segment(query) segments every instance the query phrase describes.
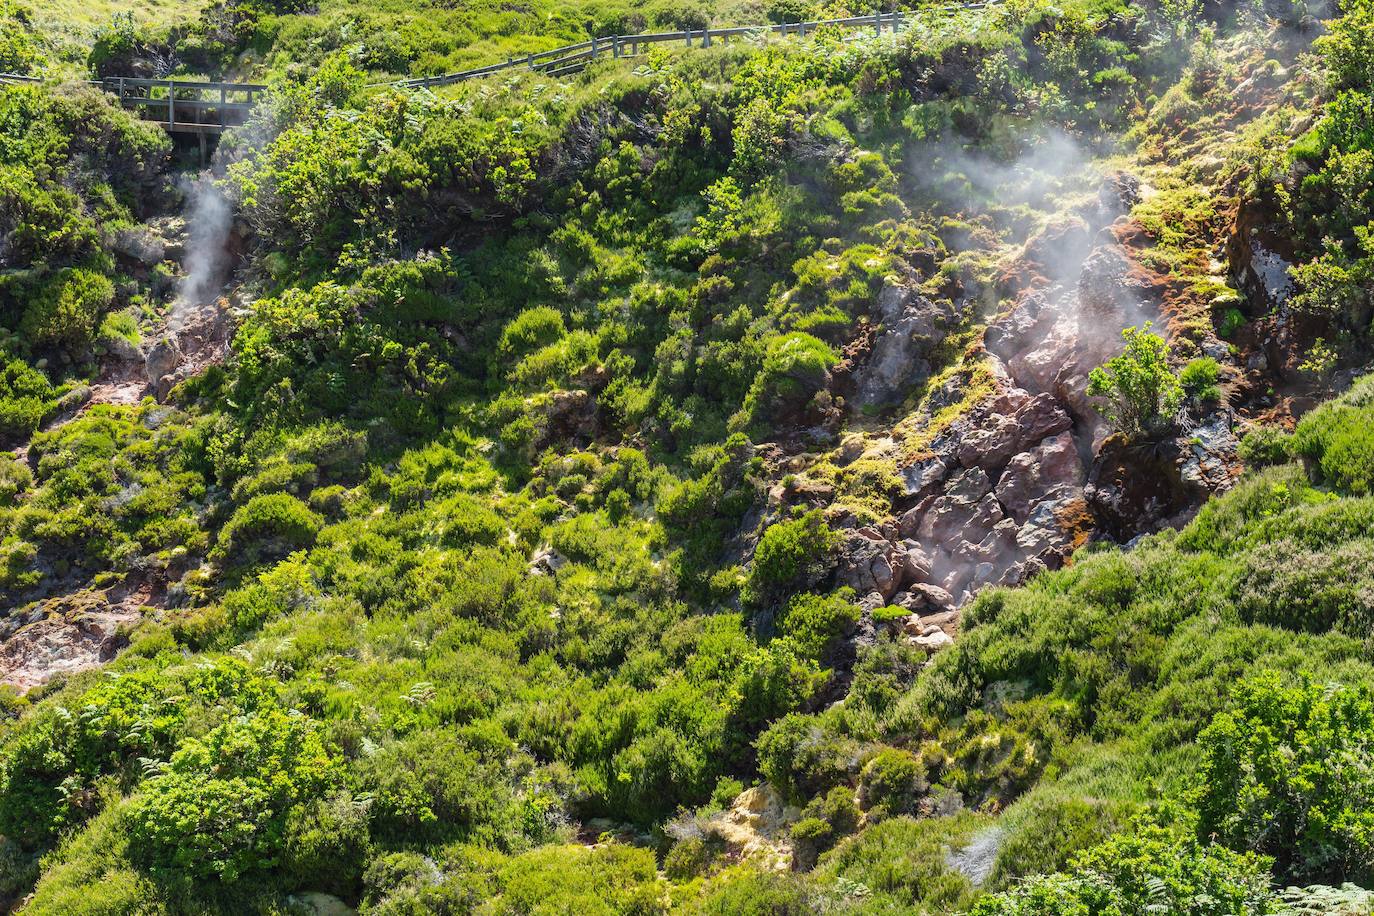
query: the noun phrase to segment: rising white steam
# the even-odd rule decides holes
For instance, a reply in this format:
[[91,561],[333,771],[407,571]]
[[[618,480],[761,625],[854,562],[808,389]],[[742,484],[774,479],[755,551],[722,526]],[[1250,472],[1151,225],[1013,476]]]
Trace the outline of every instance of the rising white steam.
[[176,331],[181,329],[188,314],[198,307],[212,302],[218,295],[226,280],[231,261],[227,246],[233,215],[232,207],[208,170],[192,181],[187,181],[183,189],[188,198],[186,247],[183,262],[184,274],[169,321],[169,329]]

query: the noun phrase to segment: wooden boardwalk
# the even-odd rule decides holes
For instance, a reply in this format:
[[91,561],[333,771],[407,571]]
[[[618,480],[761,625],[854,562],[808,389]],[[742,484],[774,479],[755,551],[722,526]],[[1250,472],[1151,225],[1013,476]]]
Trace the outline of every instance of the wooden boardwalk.
[[[557,78],[575,74],[599,58],[621,59],[641,56],[657,45],[679,45],[689,48],[704,48],[739,40],[761,40],[770,36],[805,38],[824,28],[849,31],[853,37],[901,32],[923,15],[946,16],[996,5],[1004,0],[979,0],[971,3],[926,7],[917,10],[804,22],[595,37],[590,40],[455,73],[376,84],[372,88],[393,86],[408,89],[429,89],[486,77],[509,70],[526,70]],[[203,138],[246,123],[259,95],[268,87],[260,84],[115,77],[91,83],[116,96],[121,105],[173,133],[198,134]],[[0,73],[0,82],[42,82],[39,78]]]
[[140,114],[143,118],[161,123],[170,133],[218,134],[228,128],[244,124],[253,108],[257,98],[267,87],[260,84],[205,82],[170,79],[142,79],[120,77],[104,80],[102,86],[117,97],[121,105]]

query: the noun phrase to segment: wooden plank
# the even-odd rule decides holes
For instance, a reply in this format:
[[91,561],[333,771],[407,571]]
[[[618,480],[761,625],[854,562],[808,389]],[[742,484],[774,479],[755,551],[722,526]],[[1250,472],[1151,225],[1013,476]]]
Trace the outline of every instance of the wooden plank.
[[180,89],[213,90],[217,91],[222,87],[232,91],[262,91],[268,88],[265,84],[210,82],[183,80],[177,80],[173,78],[153,79],[126,77],[120,77],[129,86],[147,88],[160,88],[172,85]]
[[194,122],[178,122],[172,123],[160,122],[162,127],[170,133],[207,134],[215,134],[222,133],[224,129],[219,124]]
[[[177,111],[187,110],[192,111],[214,111],[222,109],[228,112],[251,112],[256,106],[248,103],[232,102],[221,103],[211,100],[198,100],[176,99],[174,105]],[[166,97],[127,96],[124,100],[124,108],[147,108],[161,110],[166,109],[172,101]]]

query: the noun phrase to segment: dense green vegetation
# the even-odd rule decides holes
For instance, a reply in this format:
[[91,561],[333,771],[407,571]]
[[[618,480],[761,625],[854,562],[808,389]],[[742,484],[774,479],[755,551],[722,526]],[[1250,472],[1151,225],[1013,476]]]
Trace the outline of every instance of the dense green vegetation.
[[[172,142],[87,89],[0,86],[0,434],[26,452],[0,459],[0,588],[16,618],[82,589],[157,584],[160,596],[116,660],[0,703],[0,895],[33,913],[298,912],[306,892],[330,893],[368,913],[698,913],[1255,914],[1282,912],[1278,886],[1374,882],[1374,700],[1368,642],[1374,617],[1374,375],[1304,417],[1291,434],[1260,429],[1241,448],[1251,472],[1186,526],[1121,549],[1094,545],[1022,588],[985,590],[963,614],[957,643],[932,657],[831,576],[844,536],[823,509],[775,496],[799,488],[784,458],[837,447],[840,422],[901,427],[914,454],[991,389],[978,332],[1025,283],[1004,273],[1005,257],[1099,191],[1065,175],[1016,200],[977,174],[1072,140],[1083,155],[1167,159],[1195,133],[1242,135],[1225,166],[1294,246],[1297,314],[1322,313],[1322,333],[1349,357],[1368,353],[1368,100],[1373,9],[1356,1],[1304,57],[1327,81],[1299,82],[1250,133],[1198,122],[1240,79],[1271,71],[1267,43],[1305,47],[1308,11],[1022,0],[872,42],[823,31],[810,43],[741,45],[597,66],[567,83],[529,75],[424,94],[368,87],[369,73],[430,72],[609,31],[818,13],[803,3],[417,7],[256,1],[213,5],[178,25],[118,20],[83,59],[32,15],[0,5],[0,69],[76,66],[117,73],[173,51],[183,73],[270,72],[267,100],[221,147],[254,303],[237,325],[229,359],[178,385],[167,404],[99,405],[43,429],[96,373],[100,349],[164,312],[173,294],[162,259],[133,255],[141,223],[176,208]],[[860,412],[835,393],[853,341],[876,330],[890,277],[938,304],[976,303],[931,355],[931,376],[906,402]],[[1146,441],[1176,412],[1221,402],[1223,368],[1177,328],[1172,350],[1145,325],[1090,385],[1119,429]],[[1152,265],[1190,295],[1215,297],[1215,329],[1230,338],[1249,320],[1198,264],[1213,213],[1185,162],[1141,205]],[[791,872],[737,856],[718,826],[746,789],[767,783],[793,808],[770,841],[791,850]],[[883,523],[900,488],[893,458],[867,457],[815,472],[858,525]],[[959,864],[968,849],[985,850],[986,881]],[[1321,114],[1290,131],[1297,100]]]

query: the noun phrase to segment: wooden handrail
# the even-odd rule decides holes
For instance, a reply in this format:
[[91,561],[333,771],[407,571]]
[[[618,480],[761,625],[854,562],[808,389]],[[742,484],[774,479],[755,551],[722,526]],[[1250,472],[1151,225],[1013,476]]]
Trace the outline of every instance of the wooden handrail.
[[[472,69],[430,77],[410,78],[383,85],[393,85],[403,88],[432,88],[462,82],[521,67],[555,76],[570,72],[569,67],[606,53],[614,57],[634,56],[640,45],[681,41],[689,45],[695,40],[699,46],[709,46],[714,39],[770,33],[803,37],[822,27],[861,28],[872,27],[880,34],[885,26],[895,33],[911,18],[928,13],[944,14],[985,9],[1005,0],[977,0],[973,2],[845,18],[789,23],[715,28],[666,32],[605,36]],[[623,49],[634,48],[628,55]]]
[[[682,41],[687,46],[709,47],[715,40],[768,35],[805,37],[823,27],[863,29],[871,26],[878,35],[886,28],[895,34],[910,19],[929,13],[944,14],[983,9],[1005,0],[977,0],[973,2],[826,20],[594,37],[588,40],[519,57],[473,69],[429,77],[420,77],[375,84],[371,88],[391,86],[411,89],[440,87],[519,68],[554,76],[566,75],[582,70],[586,63],[604,55],[616,58],[640,56],[648,45]],[[231,125],[227,113],[246,113],[255,107],[255,96],[269,88],[264,84],[125,77],[114,77],[99,81],[84,81],[113,93],[126,108],[158,109],[157,119],[170,130],[222,130]],[[213,111],[219,115],[215,122],[177,122],[177,109],[193,112]],[[43,78],[0,72],[0,83],[41,83]],[[186,97],[181,93],[216,93],[217,98]],[[229,94],[244,94],[246,101],[230,101]],[[166,94],[154,96],[152,90],[165,90]]]

